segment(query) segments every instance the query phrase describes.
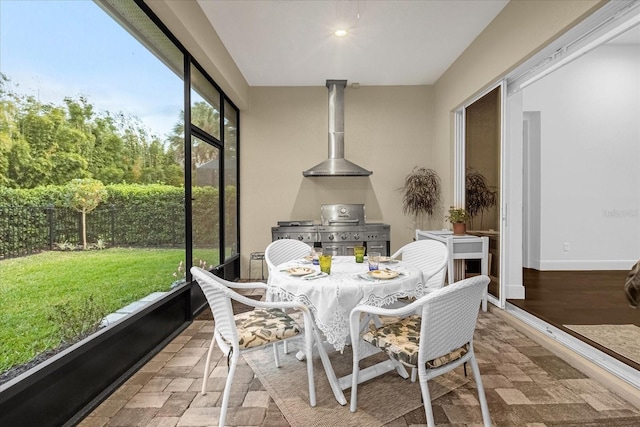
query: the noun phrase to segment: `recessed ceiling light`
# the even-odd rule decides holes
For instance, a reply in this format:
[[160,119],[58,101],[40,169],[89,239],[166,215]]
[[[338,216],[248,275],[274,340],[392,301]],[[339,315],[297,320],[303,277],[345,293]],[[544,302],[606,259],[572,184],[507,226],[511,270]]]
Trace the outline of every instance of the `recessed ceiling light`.
[[343,37],[347,35],[347,30],[341,29],[339,29],[335,31],[334,34],[335,35],[338,37]]

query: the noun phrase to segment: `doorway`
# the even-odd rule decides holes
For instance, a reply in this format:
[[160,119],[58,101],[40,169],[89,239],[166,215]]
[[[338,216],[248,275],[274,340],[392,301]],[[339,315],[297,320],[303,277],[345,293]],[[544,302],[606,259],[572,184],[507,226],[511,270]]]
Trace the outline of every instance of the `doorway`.
[[501,110],[501,86],[497,86],[480,98],[465,108],[465,207],[470,217],[468,234],[489,237],[489,249],[488,272],[491,279],[488,289],[489,295],[500,300],[500,246],[499,197],[501,169],[501,131],[502,127]]
[[[576,58],[551,65],[551,71],[538,70],[540,74],[509,83],[509,103],[517,106],[521,120],[523,177],[522,188],[522,267],[526,296],[524,300],[509,299],[508,302],[596,349],[637,370],[640,366],[640,347],[632,348],[628,344],[639,341],[632,336],[640,336],[640,314],[628,305],[623,292],[624,280],[629,269],[640,257],[640,195],[637,188],[640,177],[637,166],[640,161],[640,125],[637,120],[640,110],[640,25],[629,25],[633,18],[620,26],[625,29]],[[617,29],[608,27],[606,35]],[[632,338],[623,335],[629,330]]]
[[[501,253],[503,245],[501,202],[504,126],[504,86],[502,82],[491,87],[464,105],[456,111],[456,124],[454,204],[465,208],[470,218],[467,223],[467,234],[488,238],[489,244],[488,273],[491,279],[488,289],[488,301],[504,309],[505,294],[501,288],[501,279],[503,268],[501,261]],[[480,262],[467,261],[464,270],[458,273],[480,273]]]

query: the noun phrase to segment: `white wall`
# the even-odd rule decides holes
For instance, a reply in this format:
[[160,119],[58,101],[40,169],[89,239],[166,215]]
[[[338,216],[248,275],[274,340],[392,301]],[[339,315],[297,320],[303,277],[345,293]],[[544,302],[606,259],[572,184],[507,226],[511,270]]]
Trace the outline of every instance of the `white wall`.
[[[628,270],[640,257],[640,50],[637,45],[607,45],[602,46],[526,88],[524,92],[524,111],[539,111],[541,116],[540,251],[540,270],[580,270],[617,269]],[[569,250],[565,252],[565,244],[569,244]]]
[[[535,1],[519,0],[510,2],[492,22],[474,41],[434,85],[434,105],[435,145],[433,153],[436,163],[447,170],[442,171],[444,187],[449,191],[445,204],[452,200],[453,195],[454,111],[464,103],[494,84],[552,41],[608,2],[597,0],[573,1]],[[513,226],[521,220],[522,204],[512,203],[505,215],[510,227],[501,233],[501,266],[504,270],[501,274],[501,298],[522,298],[524,294],[521,265],[522,239],[521,228]],[[517,174],[516,168],[522,168],[521,161],[515,164],[508,158],[511,163],[504,166],[508,176]],[[509,191],[507,182],[502,189],[503,193]]]
[[[320,205],[327,203],[365,203],[367,222],[383,222],[391,225],[391,251],[413,240],[415,226],[413,220],[402,213],[402,194],[398,189],[402,186],[405,176],[416,166],[437,168],[432,158],[432,122],[433,88],[429,86],[369,87],[345,88],[345,158],[373,172],[370,177],[303,177],[301,172],[325,160],[328,155],[328,90],[324,85],[316,87],[250,87],[250,105],[241,115],[241,221],[242,273],[245,278],[249,267],[248,257],[251,252],[263,251],[271,241],[271,228],[280,220],[320,220]],[[438,228],[443,225],[440,217]]]

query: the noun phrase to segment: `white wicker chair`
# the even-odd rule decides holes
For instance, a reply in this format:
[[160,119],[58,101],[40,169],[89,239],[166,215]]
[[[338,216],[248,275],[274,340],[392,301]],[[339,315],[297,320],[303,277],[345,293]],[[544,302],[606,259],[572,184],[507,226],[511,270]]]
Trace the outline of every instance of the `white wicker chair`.
[[[290,239],[278,239],[269,244],[265,250],[265,262],[266,260],[269,274],[278,265],[288,261],[302,258],[311,254],[311,247],[302,241]],[[283,350],[285,354],[288,354],[288,345],[285,340],[283,343]],[[274,351],[277,355],[277,342],[274,346]]]
[[413,265],[421,270],[426,281],[425,287],[430,291],[441,288],[444,284],[444,282],[449,253],[446,245],[441,242],[433,240],[418,240],[407,244],[398,250],[391,258],[401,258],[403,262]]
[[265,259],[269,272],[278,265],[288,261],[301,258],[310,255],[311,251],[311,247],[302,241],[290,239],[278,239],[269,244],[265,250]]
[[[207,299],[214,318],[214,333],[207,356],[201,393],[205,394],[212,353],[216,342],[230,363],[222,400],[219,426],[224,426],[232,383],[240,352],[274,343],[298,335],[303,332],[293,319],[283,312],[283,308],[299,309],[303,314],[305,339],[305,351],[307,367],[310,406],[316,406],[315,384],[313,374],[312,355],[314,328],[310,312],[304,304],[293,302],[268,302],[256,301],[239,294],[230,288],[250,289],[267,287],[264,283],[238,283],[226,281],[199,267],[192,267],[191,272]],[[257,307],[256,310],[235,315],[232,310],[231,299],[250,306]],[[278,368],[277,349],[274,344],[274,354]]]
[[[367,305],[359,305],[352,310],[350,316],[350,324],[353,354],[353,372],[350,410],[355,413],[357,406],[357,393],[360,357],[360,345],[364,345],[363,340],[383,350],[392,358],[409,367],[417,368],[428,426],[435,426],[427,381],[452,370],[468,361],[471,365],[480,403],[484,425],[491,426],[491,420],[478,366],[473,347],[473,337],[483,293],[490,281],[489,276],[477,276],[454,283],[428,294],[402,308],[394,309],[379,308]],[[378,315],[403,317],[415,312],[417,308],[422,310],[420,315],[411,315],[393,323],[386,324],[382,327],[369,329],[362,335],[361,313],[369,313]]]
[[[392,258],[399,258],[403,261],[417,267],[422,271],[424,284],[426,293],[442,288],[444,284],[449,256],[449,252],[447,246],[441,242],[433,240],[418,240],[405,245],[393,254]],[[402,299],[390,306],[394,308],[400,307],[408,303],[407,299]],[[417,370],[413,369],[411,373],[411,381],[415,382],[417,374]],[[379,328],[382,325],[378,317],[373,318]]]

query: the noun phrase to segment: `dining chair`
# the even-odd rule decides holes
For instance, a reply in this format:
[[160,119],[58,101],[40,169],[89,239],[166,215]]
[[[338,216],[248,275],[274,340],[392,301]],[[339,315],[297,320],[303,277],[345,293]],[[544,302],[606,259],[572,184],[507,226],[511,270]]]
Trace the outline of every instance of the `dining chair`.
[[449,256],[449,252],[447,247],[444,243],[433,240],[417,240],[405,245],[393,254],[391,258],[395,259],[399,258],[404,262],[419,268],[423,272],[426,282],[424,285],[426,291],[430,291],[441,288],[444,284],[447,264]]
[[[265,250],[265,262],[266,260],[269,274],[276,266],[285,262],[302,258],[311,254],[311,247],[302,241],[291,239],[278,239],[269,244]],[[288,355],[288,345],[286,341],[283,341],[283,352]],[[273,350],[277,352],[275,348],[277,345],[276,343]],[[268,300],[272,300],[270,296]]]
[[[353,361],[352,386],[350,409],[354,413],[357,408],[357,394],[361,345],[368,343],[386,352],[389,357],[408,367],[417,368],[420,387],[428,426],[435,426],[427,381],[469,362],[472,368],[478,394],[484,425],[491,426],[491,421],[480,373],[473,346],[473,338],[483,293],[490,281],[489,276],[483,275],[462,280],[428,294],[405,306],[397,309],[380,308],[363,304],[357,306],[350,312],[350,330],[352,339]],[[367,313],[386,316],[399,316],[400,320],[380,327],[362,328],[361,321],[361,313]],[[411,314],[420,309],[420,315]]]
[[[433,240],[417,240],[405,245],[393,254],[391,258],[395,259],[399,258],[404,262],[412,265],[420,269],[423,274],[423,284],[425,293],[431,292],[444,286],[449,256],[449,252],[447,246],[441,242]],[[388,306],[391,308],[396,308],[410,303],[410,299],[403,298]],[[382,321],[378,316],[372,317],[377,327],[382,327]],[[411,373],[411,381],[415,383],[417,375],[417,370],[413,369]]]
[[289,261],[302,258],[311,254],[311,247],[302,241],[291,239],[278,239],[269,244],[265,250],[265,260],[270,271],[280,264]]
[[[229,401],[231,386],[238,361],[241,352],[261,347],[300,335],[303,331],[295,321],[281,309],[285,308],[296,309],[303,313],[306,358],[310,406],[316,406],[315,384],[313,374],[312,353],[314,333],[310,311],[304,304],[295,302],[266,302],[253,300],[238,293],[232,289],[251,289],[260,288],[265,289],[267,285],[261,282],[253,283],[239,283],[226,281],[199,267],[192,267],[190,271],[205,295],[211,309],[214,321],[214,332],[207,355],[201,393],[206,395],[206,387],[212,353],[216,342],[226,357],[229,369],[224,389],[219,422],[219,426],[224,426]],[[231,299],[254,308],[254,310],[234,315],[232,308]],[[277,355],[277,348],[274,344],[275,366],[280,367]]]

